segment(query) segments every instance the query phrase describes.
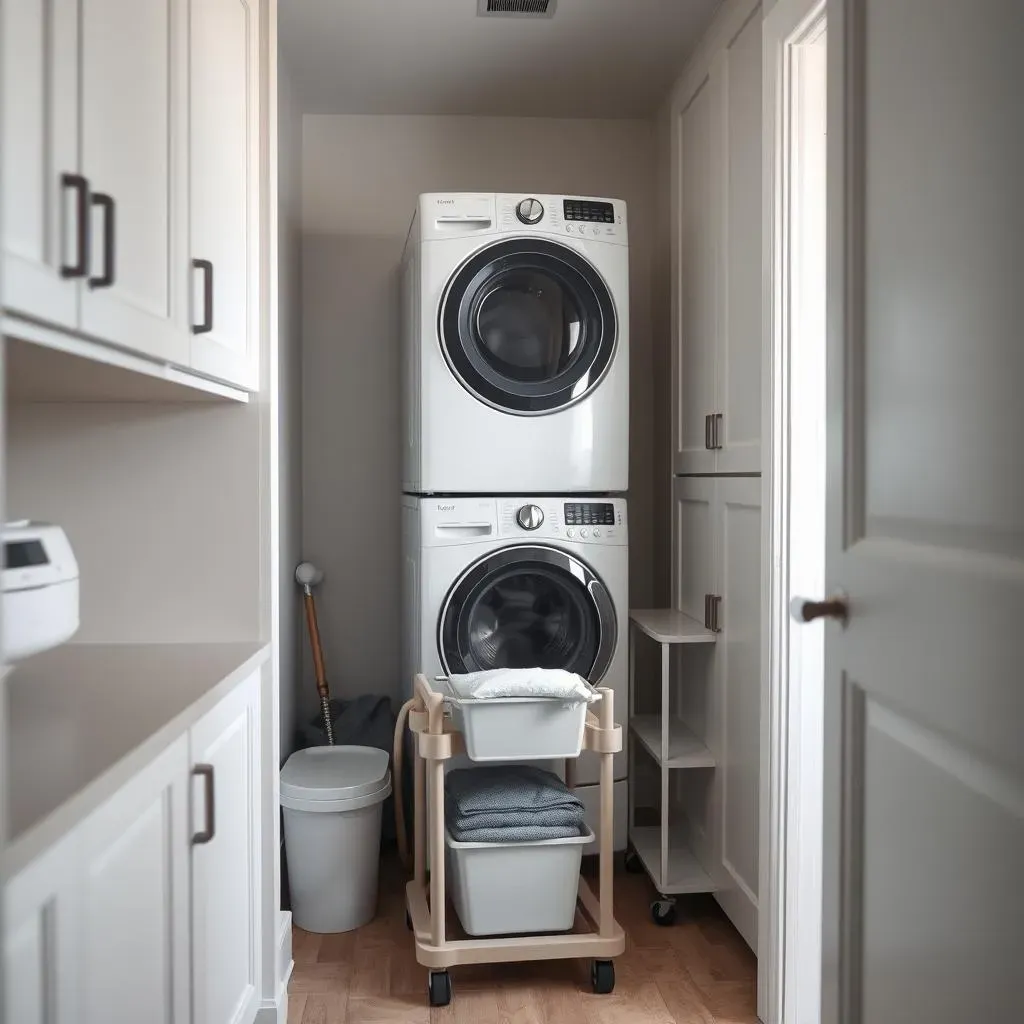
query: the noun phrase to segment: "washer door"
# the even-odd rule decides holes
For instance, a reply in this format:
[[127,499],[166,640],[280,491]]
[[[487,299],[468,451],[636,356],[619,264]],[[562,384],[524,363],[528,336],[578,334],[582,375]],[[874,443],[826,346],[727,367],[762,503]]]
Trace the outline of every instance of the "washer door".
[[543,546],[523,545],[507,547],[484,557],[467,569],[449,592],[439,618],[439,654],[444,671],[449,674],[501,668],[556,668],[576,672],[596,685],[605,675],[615,647],[617,632],[615,609],[605,586],[589,567],[564,551]]
[[516,238],[495,243],[474,254],[455,272],[441,301],[439,317],[440,340],[446,359],[459,380],[476,398],[500,410],[521,415],[550,413],[582,399],[596,387],[611,364],[617,340],[617,325],[614,302],[605,281],[589,261],[568,247],[548,240]]

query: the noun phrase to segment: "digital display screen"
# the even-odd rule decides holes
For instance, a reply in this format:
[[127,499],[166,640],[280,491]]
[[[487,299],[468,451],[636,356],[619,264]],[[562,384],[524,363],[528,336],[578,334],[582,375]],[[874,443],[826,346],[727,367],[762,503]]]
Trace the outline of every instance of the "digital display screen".
[[564,507],[564,521],[567,526],[610,526],[615,525],[614,506],[610,503],[566,503]]
[[49,564],[49,560],[42,543],[36,539],[29,541],[4,542],[4,561],[3,568],[8,569],[20,569]]
[[615,222],[614,209],[612,203],[565,199],[564,204],[564,220],[569,221],[585,221],[611,224]]

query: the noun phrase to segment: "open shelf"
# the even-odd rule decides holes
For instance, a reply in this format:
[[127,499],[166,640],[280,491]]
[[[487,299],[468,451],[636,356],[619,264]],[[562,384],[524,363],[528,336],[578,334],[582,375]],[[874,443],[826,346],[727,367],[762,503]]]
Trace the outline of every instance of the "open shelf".
[[631,828],[629,840],[659,892],[664,895],[712,892],[717,888],[711,878],[704,870],[686,843],[685,827],[669,828],[668,843],[668,878],[661,879],[661,829],[657,826],[639,826]]
[[675,719],[669,719],[669,735],[668,756],[665,760],[661,756],[662,730],[661,717],[657,715],[634,715],[630,721],[630,730],[661,768],[714,768],[716,763],[714,757],[702,741],[681,722]]
[[683,612],[672,609],[631,609],[629,615],[633,624],[650,638],[660,643],[667,644],[698,643],[712,643],[716,641],[717,634],[707,628],[701,623]]

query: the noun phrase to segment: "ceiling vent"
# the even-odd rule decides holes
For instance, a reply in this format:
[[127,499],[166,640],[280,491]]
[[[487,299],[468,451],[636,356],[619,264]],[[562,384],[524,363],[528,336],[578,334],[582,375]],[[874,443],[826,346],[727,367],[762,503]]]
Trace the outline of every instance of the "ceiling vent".
[[478,0],[478,14],[484,16],[529,17],[552,17],[555,11],[557,0]]

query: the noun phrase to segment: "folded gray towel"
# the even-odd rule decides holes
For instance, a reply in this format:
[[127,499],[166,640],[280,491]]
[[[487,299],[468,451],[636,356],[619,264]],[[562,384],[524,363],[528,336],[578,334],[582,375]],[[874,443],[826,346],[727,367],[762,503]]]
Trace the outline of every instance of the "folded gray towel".
[[522,811],[534,813],[554,809],[583,811],[583,805],[553,773],[530,766],[514,765],[501,765],[457,770],[447,773],[445,786],[447,803],[456,811],[459,819],[469,819],[476,815]]
[[583,834],[580,825],[554,826],[544,826],[527,825],[510,827],[463,830],[449,826],[448,830],[454,840],[458,842],[505,843],[532,842],[563,838],[577,837]]
[[551,808],[537,811],[521,810],[515,808],[462,816],[452,804],[446,804],[446,822],[450,828],[457,828],[468,831],[478,829],[490,829],[530,825],[540,827],[554,827],[579,826],[584,821],[584,813],[582,807]]

